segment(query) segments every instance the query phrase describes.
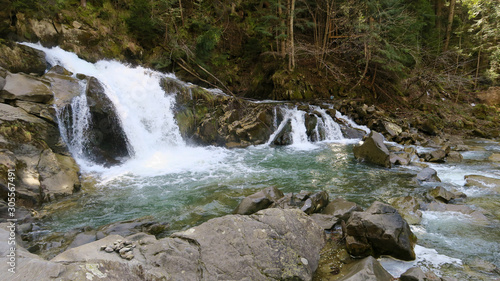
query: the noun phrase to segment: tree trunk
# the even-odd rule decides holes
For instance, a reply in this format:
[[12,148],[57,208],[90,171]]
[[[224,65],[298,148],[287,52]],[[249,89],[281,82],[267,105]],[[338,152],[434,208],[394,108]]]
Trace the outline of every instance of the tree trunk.
[[182,26],[184,26],[184,20],[183,11],[182,0],[179,0],[179,5],[181,20]]
[[86,7],[86,0],[81,0],[81,5],[82,7]]
[[[279,31],[280,35],[284,35],[284,31],[282,29],[286,24],[285,25],[285,20],[283,16],[283,11],[282,7],[281,0],[279,0],[278,3],[278,16],[280,20],[280,26]],[[281,57],[285,57],[286,53],[286,43],[283,37],[285,36],[280,36],[279,42],[279,46],[276,47],[279,49],[279,53]]]
[[452,26],[453,22],[456,0],[450,0],[450,5],[449,10],[447,27],[446,32],[446,36],[445,43],[443,47],[443,51],[447,51],[449,46],[449,42],[451,37]]
[[295,4],[295,0],[288,0],[289,12],[289,60],[288,67],[290,71],[293,71],[295,67],[294,46],[294,16]]
[[442,25],[442,16],[444,4],[444,0],[436,0],[435,8],[435,12],[436,16],[435,23],[436,28],[440,34],[441,31]]

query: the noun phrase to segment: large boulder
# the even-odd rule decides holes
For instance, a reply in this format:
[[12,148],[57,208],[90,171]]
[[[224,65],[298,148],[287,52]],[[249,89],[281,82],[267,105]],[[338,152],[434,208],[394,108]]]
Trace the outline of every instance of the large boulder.
[[196,86],[190,85],[186,85],[174,79],[168,78],[163,78],[161,84],[166,93],[176,93],[176,102],[175,115],[182,137],[202,145],[213,145],[231,147],[246,147],[250,145],[257,145],[266,143],[273,131],[273,109],[274,105],[262,103],[255,103],[242,99],[212,91]]
[[74,159],[71,157],[53,153],[51,149],[46,149],[41,153],[37,168],[40,182],[40,189],[43,202],[53,201],[58,198],[73,194],[74,192],[79,191],[80,187],[79,176],[79,169]]
[[277,201],[284,196],[282,191],[275,187],[269,187],[258,192],[248,196],[243,199],[235,210],[234,212],[235,214],[248,215],[252,214],[260,210],[268,208],[272,204]]
[[396,208],[403,218],[410,224],[420,224],[422,217],[422,213],[420,209],[423,202],[423,200],[410,196],[406,196],[404,197],[400,197],[391,199],[390,202],[391,205]]
[[371,256],[365,258],[346,265],[344,266],[339,274],[328,280],[343,281],[389,281],[394,279],[391,274],[387,272],[377,260]]
[[418,182],[420,183],[425,182],[441,182],[441,181],[437,174],[437,171],[431,168],[425,168],[419,172],[414,179]]
[[174,234],[172,238],[181,238],[199,246],[200,264],[203,268],[205,278],[209,279],[216,278],[220,280],[311,280],[313,273],[318,266],[319,252],[324,244],[324,234],[323,229],[316,225],[309,217],[299,210],[284,210],[272,208],[264,210],[250,216],[228,216],[214,219],[206,223],[183,232]]
[[87,103],[90,113],[90,123],[88,131],[88,145],[85,147],[87,156],[98,163],[107,164],[118,164],[122,158],[130,156],[128,149],[127,142],[120,120],[117,115],[116,110],[110,99],[106,96],[104,88],[96,78],[90,77],[87,84],[86,95]]
[[43,75],[47,67],[47,64],[45,58],[45,54],[41,51],[32,48],[27,46],[13,43],[7,44],[5,45],[0,43],[0,66],[8,70],[13,73],[23,72],[27,74],[34,73],[39,75]]
[[363,211],[363,209],[357,204],[353,202],[348,201],[343,198],[340,197],[333,200],[323,209],[322,214],[332,215],[333,216],[339,220],[347,221],[353,212],[359,211]]
[[389,150],[387,148],[384,143],[384,140],[382,135],[376,132],[372,131],[364,141],[363,144],[359,145],[353,147],[354,156],[358,159],[378,165],[389,168],[391,167],[390,156]]
[[[126,237],[111,235],[97,241],[67,250],[55,257],[48,263],[52,266],[60,265],[60,271],[52,278],[44,275],[36,280],[50,280],[57,277],[57,280],[87,280],[95,277],[113,280],[312,280],[312,276],[318,265],[319,253],[325,242],[324,231],[302,212],[298,210],[267,209],[250,216],[232,215],[210,220],[198,226],[159,240],[152,236],[141,233]],[[106,248],[123,243],[132,245],[129,250],[132,255],[127,259],[112,249]],[[21,274],[31,274],[20,267]]]
[[414,246],[416,242],[416,237],[411,231],[407,222],[404,220],[396,209],[389,205],[376,201],[364,212],[354,212],[351,216],[346,225],[345,230],[347,250],[354,256],[364,256],[373,255],[377,256],[384,255],[389,255],[402,260],[415,260]]
[[0,98],[7,100],[20,100],[32,102],[42,103],[46,103],[50,102],[53,98],[53,94],[49,87],[47,82],[40,79],[35,78],[22,73],[15,74],[11,73],[5,77],[5,85],[0,92]]
[[[66,147],[63,142],[56,124],[52,123],[28,113],[23,109],[0,103],[0,130],[2,134],[0,138],[0,169],[3,173],[9,169],[16,169],[16,190],[18,194],[16,203],[20,206],[25,206],[31,208],[42,203],[59,197],[68,195],[79,190],[80,184],[78,176],[78,168],[74,160],[70,157]],[[6,178],[0,178],[0,195],[2,199],[6,199],[8,188]]]
[[73,98],[74,98],[82,94],[82,87],[79,80],[71,76],[72,73],[60,66],[56,65],[50,69],[47,73],[43,75],[43,78],[49,82],[50,82],[50,87],[54,95],[54,103],[57,108],[62,108],[70,104]]
[[468,175],[464,177],[466,181],[465,187],[466,186],[473,186],[481,188],[489,189],[494,190],[497,192],[500,192],[500,179],[485,176],[479,175]]

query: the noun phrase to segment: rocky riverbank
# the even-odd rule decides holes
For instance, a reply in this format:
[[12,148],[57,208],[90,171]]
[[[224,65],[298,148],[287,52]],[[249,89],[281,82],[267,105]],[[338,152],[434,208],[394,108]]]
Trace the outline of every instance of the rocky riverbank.
[[[100,81],[93,77],[72,73],[62,67],[54,66],[46,73],[40,69],[47,63],[40,52],[25,46],[8,46],[12,56],[26,57],[27,64],[15,65],[19,60],[0,70],[0,168],[4,175],[10,169],[16,169],[18,236],[18,251],[18,271],[28,280],[44,271],[48,279],[83,280],[89,276],[114,280],[155,280],[163,278],[194,280],[200,279],[273,280],[289,279],[310,280],[319,276],[325,280],[357,280],[372,271],[381,280],[388,280],[389,276],[373,257],[387,255],[404,260],[415,260],[415,236],[409,225],[419,224],[425,211],[441,212],[452,211],[470,215],[476,221],[489,222],[488,214],[480,209],[467,205],[464,194],[441,186],[432,186],[425,193],[393,199],[388,202],[375,202],[365,210],[355,203],[338,198],[331,201],[327,191],[316,192],[284,193],[273,187],[267,188],[244,199],[233,215],[225,216],[168,236],[168,224],[147,218],[115,223],[98,228],[84,227],[63,234],[45,235],[36,221],[41,217],[51,217],[50,205],[55,209],[62,207],[56,203],[64,197],[77,199],[82,185],[78,166],[66,146],[73,141],[86,141],[79,155],[107,167],[122,163],[133,155],[114,107]],[[305,133],[310,141],[322,140],[317,124],[329,118],[340,122],[344,137],[359,137],[365,133],[348,126],[337,117],[337,109],[373,130],[353,152],[358,160],[390,168],[398,165],[412,167],[417,171],[412,181],[419,185],[440,182],[439,174],[429,166],[433,163],[458,163],[463,160],[462,151],[469,149],[460,140],[444,134],[428,120],[414,123],[393,119],[380,108],[353,101],[316,101],[309,103],[280,103],[282,107],[300,112],[304,115]],[[281,132],[270,139],[278,123],[282,123],[286,116],[276,108],[277,103],[249,101],[180,82],[175,79],[164,78],[161,85],[166,93],[176,92],[177,105],[174,111],[183,138],[199,145],[214,145],[232,148],[263,144],[269,141],[271,145],[291,145],[292,121],[286,121]],[[79,105],[75,101],[88,104],[90,120],[85,128],[86,140],[78,139],[73,116]],[[479,175],[469,175],[467,185],[498,186],[498,179]],[[8,179],[4,177],[0,181],[2,189],[1,212],[7,214]],[[413,269],[400,277],[411,276],[423,276],[418,269]],[[2,239],[10,235],[7,223],[3,224]],[[431,147],[421,153],[416,150],[414,145]],[[493,136],[498,127],[491,127],[486,135]],[[326,229],[329,236],[327,247],[323,248]],[[497,154],[491,154],[491,161],[498,162]],[[9,248],[0,248],[2,255],[8,252]],[[43,253],[44,259],[31,253]],[[396,143],[384,142],[384,137]],[[435,278],[428,272],[426,278]]]

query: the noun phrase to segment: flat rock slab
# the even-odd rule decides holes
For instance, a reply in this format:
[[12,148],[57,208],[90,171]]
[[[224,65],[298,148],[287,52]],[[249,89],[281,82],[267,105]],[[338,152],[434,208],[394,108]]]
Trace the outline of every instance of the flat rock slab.
[[47,84],[38,79],[29,76],[21,73],[19,74],[8,74],[5,78],[6,83],[3,89],[0,93],[0,97],[4,99],[17,100],[21,100],[33,102],[43,103],[47,103],[53,99],[53,94],[47,85]]
[[490,189],[500,193],[500,179],[479,175],[466,175],[465,178],[466,182],[465,186],[473,186],[481,188]]

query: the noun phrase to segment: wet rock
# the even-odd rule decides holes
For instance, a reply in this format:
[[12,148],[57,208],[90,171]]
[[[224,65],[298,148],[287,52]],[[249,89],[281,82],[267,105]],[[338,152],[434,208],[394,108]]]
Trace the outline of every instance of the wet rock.
[[166,232],[169,228],[169,223],[162,223],[154,221],[152,217],[143,217],[137,219],[118,222],[112,223],[98,228],[97,234],[97,238],[100,239],[109,235],[119,235],[124,237],[138,233],[142,232],[150,234],[159,236]]
[[271,143],[275,145],[288,145],[292,144],[292,134],[291,136],[292,129],[291,120],[288,120],[287,122],[281,131],[275,136],[273,140],[271,140]]
[[383,142],[383,136],[376,132],[372,131],[365,140],[363,144],[359,145],[353,147],[354,156],[359,160],[362,160],[385,167],[389,168],[391,167],[390,158],[390,154],[387,148]]
[[47,67],[47,65],[44,52],[40,51],[24,45],[12,43],[6,44],[0,44],[0,67],[2,67],[13,73],[17,73],[22,72],[28,74],[32,73],[40,75],[43,75]]
[[370,256],[363,259],[344,266],[341,271],[337,278],[333,278],[329,280],[344,281],[388,281],[393,279],[392,275],[386,271],[378,261]]
[[15,106],[21,108],[27,112],[54,124],[57,124],[56,113],[56,111],[52,105],[29,102],[17,100],[16,102],[15,100]]
[[80,95],[82,90],[80,85],[80,81],[72,77],[72,73],[60,66],[53,66],[43,77],[44,79],[50,82],[50,88],[54,95],[54,103],[57,108],[63,108],[67,106],[71,103],[72,99]]
[[466,196],[463,194],[458,194],[448,191],[446,188],[439,186],[432,189],[428,192],[431,197],[441,202],[446,203],[447,203],[462,196]]
[[357,204],[353,202],[348,201],[343,198],[339,197],[331,201],[325,208],[322,212],[322,214],[331,215],[335,217],[336,219],[340,220],[347,221],[353,212],[358,211],[363,211],[363,209]]
[[493,178],[485,176],[479,175],[468,175],[464,177],[466,181],[465,187],[466,186],[473,186],[481,188],[489,189],[494,190],[497,192],[500,192],[500,179]]
[[376,201],[365,212],[354,212],[346,223],[346,239],[347,249],[351,255],[357,256],[380,255],[389,255],[402,260],[415,260],[414,246],[416,242],[416,237],[411,231],[407,222],[404,220],[396,209],[389,205]]
[[495,162],[500,162],[500,153],[494,153],[492,154],[488,157],[489,162],[490,161]]
[[272,204],[282,198],[284,195],[280,190],[275,187],[269,187],[258,192],[244,198],[235,210],[234,212],[235,214],[248,215],[252,214],[260,210],[267,208]]
[[87,154],[92,159],[98,163],[105,164],[114,164],[119,163],[122,158],[130,156],[127,146],[127,141],[115,108],[113,104],[106,95],[102,86],[97,79],[91,77],[88,81],[86,92],[87,100],[91,117],[88,136],[89,142]]
[[394,138],[398,136],[398,135],[402,133],[402,128],[399,126],[391,122],[385,121],[383,122],[382,123],[384,131],[382,132],[392,138]]
[[426,161],[429,162],[445,163],[446,153],[443,149],[438,149],[427,153],[425,153],[420,154],[418,155]]
[[5,85],[0,93],[0,98],[7,100],[20,100],[32,102],[43,103],[48,103],[53,99],[53,95],[49,88],[47,83],[41,80],[27,75],[22,73],[17,74],[8,74],[5,78]]
[[[42,119],[28,113],[23,109],[0,103],[0,130],[2,134],[0,138],[0,171],[15,168],[17,181],[16,190],[18,194],[16,203],[20,206],[31,208],[44,202],[59,197],[68,195],[79,190],[80,185],[79,176],[79,169],[74,160],[70,157],[66,147],[61,139],[57,126]],[[6,189],[0,188],[0,197],[6,199]],[[6,187],[5,178],[0,178],[0,184]]]
[[401,156],[397,154],[391,153],[390,156],[390,161],[392,165],[409,165],[410,161],[408,159]]
[[426,207],[425,205],[424,210],[430,211],[443,212],[456,212],[471,216],[476,222],[487,222],[488,218],[485,216],[481,210],[477,210],[468,205],[446,204],[438,202],[431,202]]
[[391,199],[390,202],[391,205],[396,208],[403,218],[411,225],[420,223],[422,219],[422,213],[420,210],[422,200],[416,198],[411,196],[402,197]]
[[329,196],[327,192],[326,191],[322,191],[317,193],[316,193],[307,198],[304,204],[301,209],[303,211],[307,214],[312,214],[317,212],[321,212],[328,204],[329,200]]
[[40,157],[40,161],[38,164],[38,171],[40,182],[40,189],[42,198],[46,202],[55,200],[57,198],[72,194],[80,190],[79,173],[79,169],[75,161],[72,157],[55,154],[49,149],[43,151]]
[[446,162],[449,163],[459,163],[463,161],[463,157],[462,154],[456,151],[452,151],[447,155],[446,160]]
[[286,279],[303,280],[311,280],[313,272],[318,267],[319,253],[324,244],[324,236],[323,229],[316,225],[313,220],[299,210],[283,210],[274,208],[260,211],[253,215],[247,216],[236,215],[213,219],[206,223],[183,232],[174,234],[172,238],[178,238],[189,241],[200,248],[199,253],[199,263],[203,268],[205,278],[210,279],[216,277],[221,280],[240,280],[244,279],[255,280],[282,280]]
[[348,127],[350,126],[341,125],[341,130],[344,137],[344,138],[353,139],[362,139],[366,134],[366,132],[362,130],[356,128]]
[[440,178],[437,175],[437,171],[431,168],[424,168],[423,170],[418,173],[414,179],[418,182],[441,182]]
[[426,276],[423,270],[419,267],[413,267],[409,269],[401,275],[399,280],[402,281],[424,281],[426,280]]

